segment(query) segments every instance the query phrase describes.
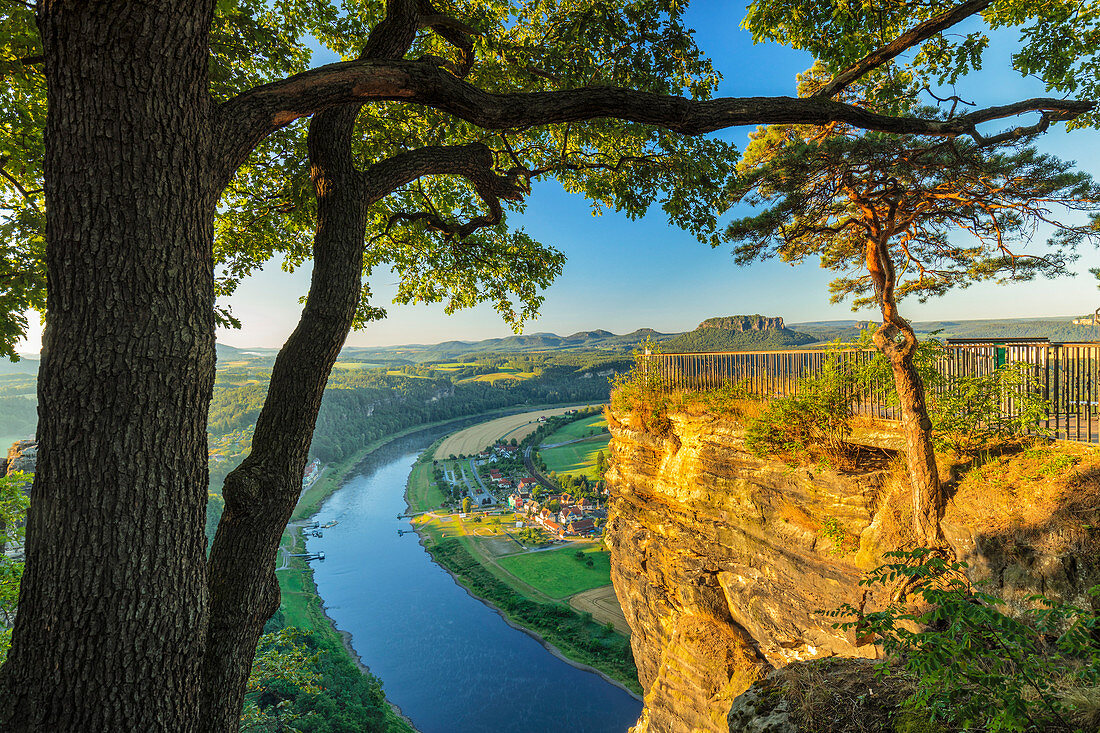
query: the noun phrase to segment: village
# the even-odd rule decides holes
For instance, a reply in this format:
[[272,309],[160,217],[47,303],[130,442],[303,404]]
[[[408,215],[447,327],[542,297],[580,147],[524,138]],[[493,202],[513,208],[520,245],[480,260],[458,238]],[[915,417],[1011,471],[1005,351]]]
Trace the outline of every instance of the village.
[[[479,510],[499,516],[513,511],[516,530],[539,529],[550,539],[560,541],[572,538],[589,539],[599,537],[607,517],[605,505],[606,492],[596,484],[571,482],[572,490],[564,490],[537,469],[538,456],[531,457],[532,448],[499,442],[473,456],[444,462],[437,470],[444,488],[462,508],[460,518]],[[565,480],[570,481],[573,477],[566,475]],[[534,539],[529,533],[523,535]]]

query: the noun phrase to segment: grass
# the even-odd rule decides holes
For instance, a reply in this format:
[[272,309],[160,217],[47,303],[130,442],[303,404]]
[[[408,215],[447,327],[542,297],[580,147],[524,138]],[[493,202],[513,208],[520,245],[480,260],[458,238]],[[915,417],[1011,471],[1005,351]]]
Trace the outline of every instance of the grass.
[[607,422],[605,417],[600,414],[569,423],[553,433],[542,442],[545,446],[573,440],[607,434]]
[[503,371],[480,375],[460,380],[458,383],[481,382],[495,383],[499,381],[507,379],[520,381],[533,378],[537,375],[532,372]]
[[580,550],[576,544],[558,550],[527,553],[502,557],[497,560],[501,566],[521,580],[552,598],[561,599],[576,593],[611,584],[609,553],[590,546],[584,550],[585,559],[591,559],[595,565],[590,569],[585,563],[574,556]]
[[442,506],[446,498],[439,489],[432,475],[432,465],[430,460],[420,459],[414,466],[408,480],[406,496],[410,512],[420,512],[438,508]]
[[558,475],[573,474],[583,474],[593,481],[599,478],[595,467],[596,457],[601,451],[607,454],[610,437],[607,433],[602,436],[558,447],[539,450],[539,454],[546,464],[548,471],[555,471]]

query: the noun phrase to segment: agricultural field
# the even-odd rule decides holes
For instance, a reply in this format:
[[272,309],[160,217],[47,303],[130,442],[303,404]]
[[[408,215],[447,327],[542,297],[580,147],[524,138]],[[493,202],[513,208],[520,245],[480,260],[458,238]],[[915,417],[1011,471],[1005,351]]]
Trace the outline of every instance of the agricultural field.
[[577,407],[560,407],[517,414],[488,421],[454,433],[441,443],[433,456],[439,461],[450,455],[473,455],[502,439],[520,441],[535,430],[538,426],[537,418],[541,416],[552,416],[562,414]]
[[365,369],[370,369],[382,367],[382,364],[362,362],[342,362],[338,361],[333,364],[335,369],[342,369],[348,371],[355,371]]
[[542,445],[547,446],[584,438],[607,435],[607,423],[604,415],[595,415],[568,424],[553,433],[544,440]]
[[437,371],[449,372],[452,371],[458,371],[465,367],[470,366],[469,364],[462,362],[454,362],[448,363],[430,364],[430,368]]
[[509,371],[500,371],[495,373],[484,374],[460,380],[458,383],[481,382],[495,383],[502,380],[515,380],[519,381],[532,378],[536,376],[533,372]]
[[[591,544],[570,543],[566,548],[549,551],[531,552],[501,557],[496,560],[508,572],[552,598],[559,599],[584,591],[610,584],[610,562],[608,553]],[[584,561],[576,559],[575,553],[584,548],[585,559],[593,560],[594,567],[588,568]]]
[[618,632],[629,636],[631,631],[616,595],[613,586],[609,585],[582,592],[575,595],[569,599],[569,605],[579,612],[590,612],[595,620],[601,623],[612,623]]
[[545,463],[548,471],[555,471],[559,476],[569,474],[586,476],[590,481],[599,479],[596,469],[596,457],[601,451],[607,454],[610,437],[606,432],[603,436],[583,440],[552,448],[545,448],[539,449],[539,454]]

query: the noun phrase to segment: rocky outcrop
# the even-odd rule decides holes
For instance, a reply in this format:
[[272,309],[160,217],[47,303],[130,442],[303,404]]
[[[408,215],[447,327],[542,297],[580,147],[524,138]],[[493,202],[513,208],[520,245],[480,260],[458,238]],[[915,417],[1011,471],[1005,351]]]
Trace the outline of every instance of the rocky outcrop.
[[780,330],[784,329],[784,319],[780,317],[765,317],[758,314],[754,315],[748,315],[717,317],[710,318],[700,323],[696,330],[711,328],[736,331],[751,331]]
[[[840,474],[822,467],[799,467],[757,458],[745,451],[742,431],[735,422],[710,415],[669,414],[646,431],[630,414],[610,414],[612,461],[607,477],[612,494],[606,538],[612,557],[612,580],[632,632],[632,645],[646,704],[634,733],[727,731],[732,702],[754,682],[793,662],[828,657],[877,658],[880,651],[871,641],[831,628],[834,619],[821,613],[847,604],[872,610],[886,600],[858,584],[864,572],[880,564],[883,553],[907,542],[907,503],[894,494],[896,466],[884,460],[861,471]],[[959,557],[972,563],[975,573],[994,579],[1021,594],[1039,583],[1050,592],[1074,595],[1099,578],[1096,555],[1027,539],[1034,552],[1021,553],[975,522],[974,517],[953,506],[944,522]]]
[[15,472],[33,473],[35,469],[37,456],[37,442],[32,439],[16,441],[9,449],[6,458],[0,461],[0,475],[8,475]]

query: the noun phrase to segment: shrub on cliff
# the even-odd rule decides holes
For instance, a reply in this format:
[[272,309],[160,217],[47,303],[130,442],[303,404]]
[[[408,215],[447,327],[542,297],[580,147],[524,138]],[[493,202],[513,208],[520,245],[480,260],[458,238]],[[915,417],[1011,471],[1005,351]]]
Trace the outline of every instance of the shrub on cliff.
[[760,415],[749,423],[746,438],[746,446],[754,455],[779,457],[793,462],[808,460],[825,460],[834,466],[843,467],[850,465],[853,459],[853,449],[846,441],[850,431],[849,421],[852,415],[853,373],[836,358],[827,360],[820,374],[799,380],[796,394],[771,400]]
[[[866,613],[847,604],[829,615],[851,618],[833,627],[873,635],[896,664],[880,666],[880,674],[901,675],[916,685],[906,704],[953,729],[981,731],[1092,731],[1100,726],[1100,618],[1095,610],[1037,595],[1030,597],[1031,608],[1011,615],[1004,600],[974,587],[968,580],[965,563],[950,561],[933,551],[922,549],[886,554],[893,561],[871,572],[860,584],[894,586],[918,601],[910,605],[894,604],[881,611]],[[1089,592],[1094,599],[1100,596],[1099,585]]]

